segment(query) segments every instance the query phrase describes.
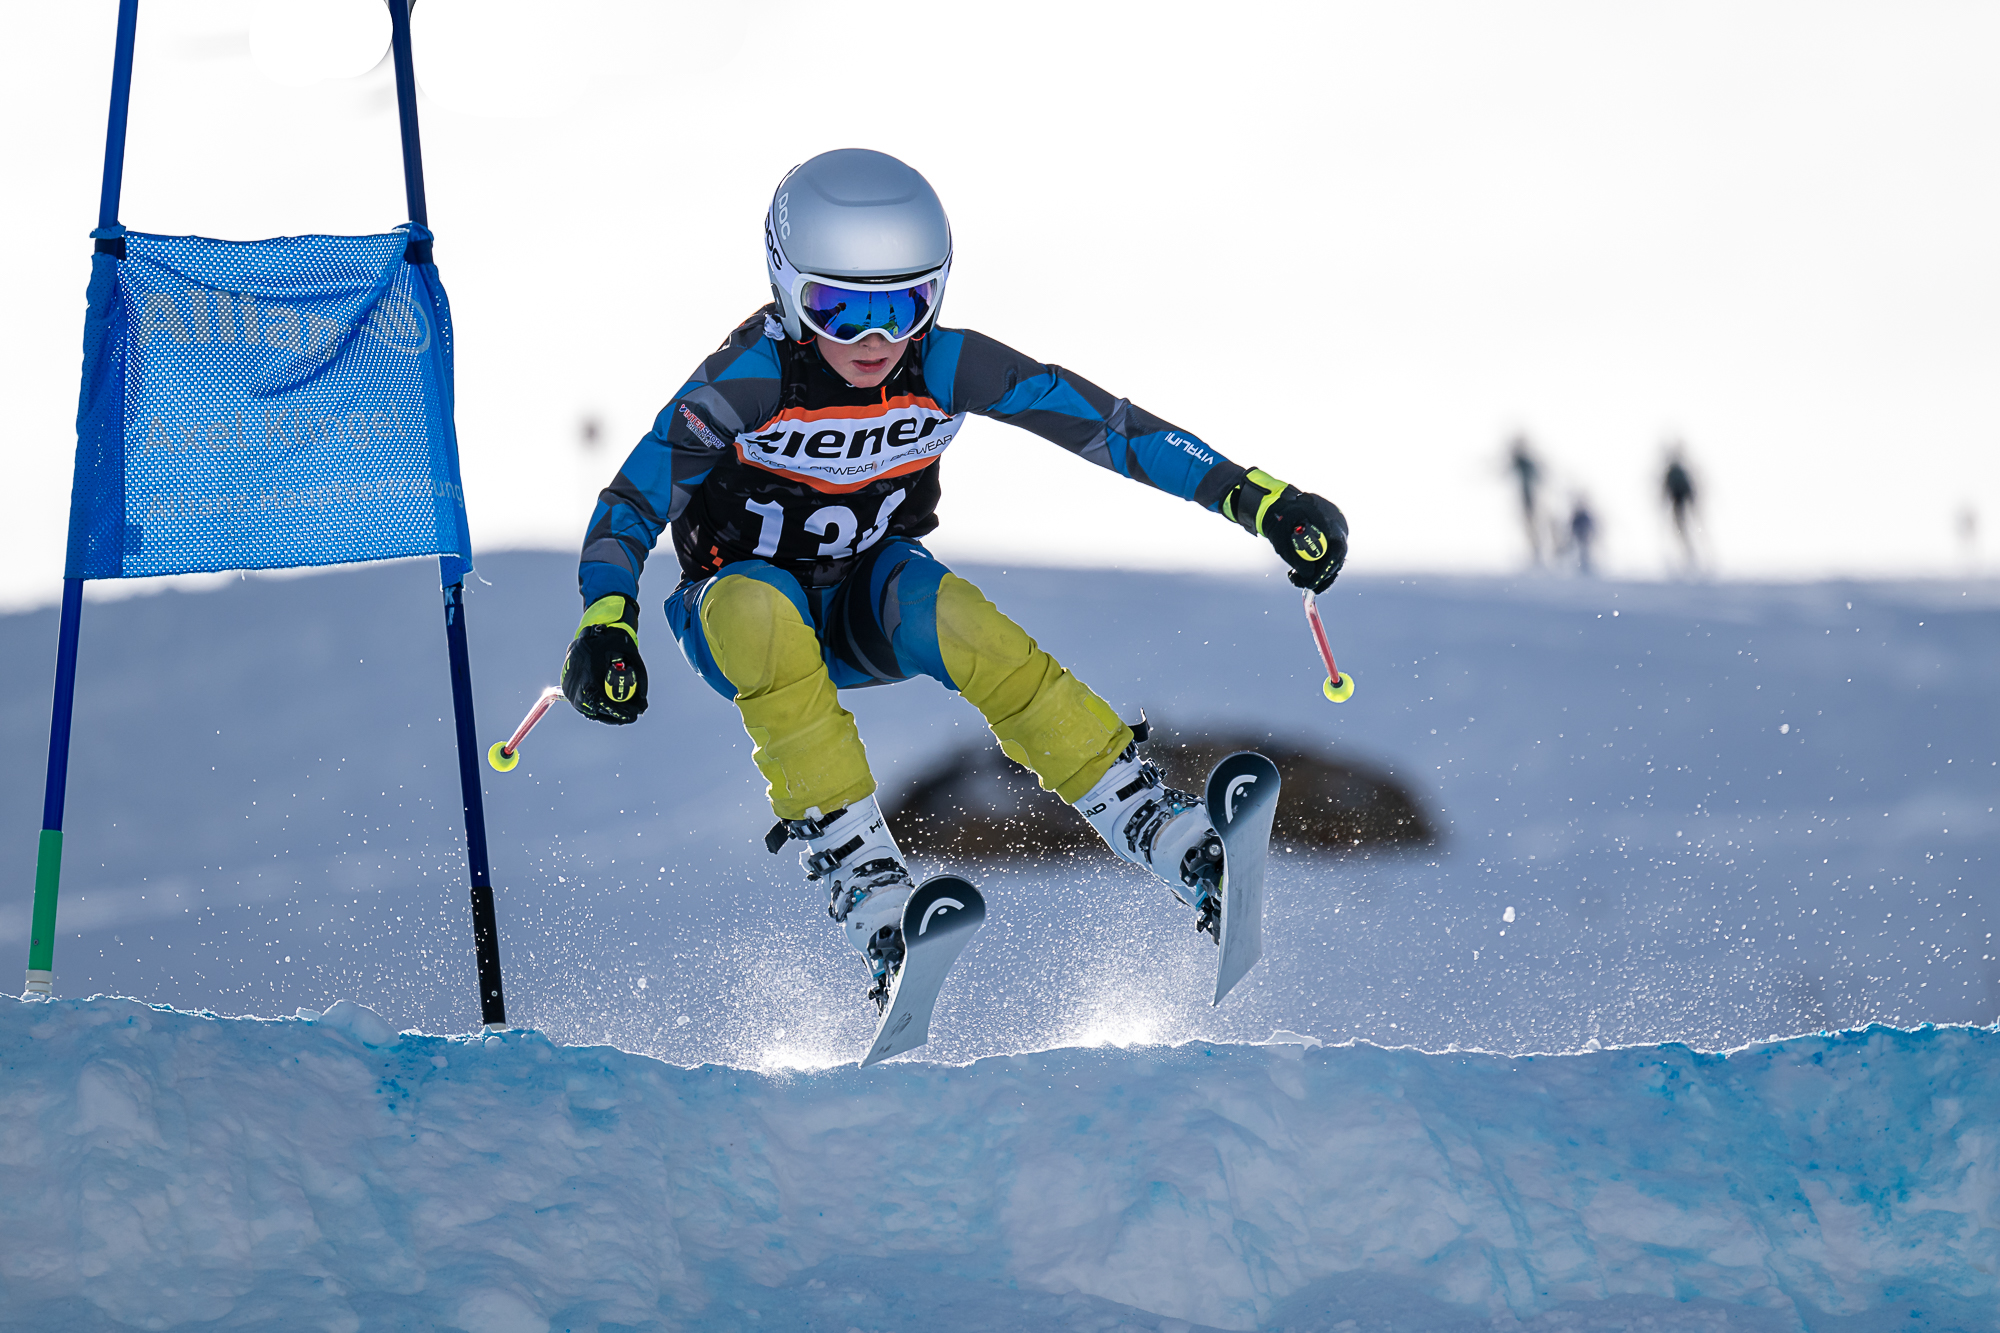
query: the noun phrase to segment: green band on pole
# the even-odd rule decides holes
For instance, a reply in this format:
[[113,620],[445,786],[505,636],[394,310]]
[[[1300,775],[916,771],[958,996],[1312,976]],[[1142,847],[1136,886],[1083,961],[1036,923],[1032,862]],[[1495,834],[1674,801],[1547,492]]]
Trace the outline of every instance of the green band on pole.
[[28,967],[31,972],[52,972],[63,835],[61,830],[44,829],[40,832],[31,927],[31,941]]

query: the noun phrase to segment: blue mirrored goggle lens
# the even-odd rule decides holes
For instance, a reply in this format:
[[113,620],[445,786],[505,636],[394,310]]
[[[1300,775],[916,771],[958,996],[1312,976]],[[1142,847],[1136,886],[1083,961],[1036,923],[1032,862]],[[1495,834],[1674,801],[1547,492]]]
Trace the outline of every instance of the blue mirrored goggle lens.
[[839,342],[852,341],[872,332],[880,332],[893,341],[900,341],[921,325],[934,304],[937,284],[935,280],[904,288],[848,287],[813,281],[804,282],[799,296],[805,318],[821,333]]

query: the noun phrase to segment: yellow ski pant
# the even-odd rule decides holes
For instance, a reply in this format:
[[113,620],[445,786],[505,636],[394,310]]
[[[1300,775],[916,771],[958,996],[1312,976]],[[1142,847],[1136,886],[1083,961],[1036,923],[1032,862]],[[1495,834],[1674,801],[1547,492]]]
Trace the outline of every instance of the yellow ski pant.
[[668,606],[669,619],[691,664],[739,707],[775,815],[789,820],[840,809],[876,791],[853,716],[840,704],[837,689],[931,674],[979,709],[1006,754],[1036,773],[1044,787],[1073,803],[1095,784],[1133,736],[1107,703],[1045,652],[971,583],[951,573],[915,541],[893,538],[868,552],[845,581],[827,589],[804,589],[793,576],[763,561],[738,561],[702,583],[685,585]]

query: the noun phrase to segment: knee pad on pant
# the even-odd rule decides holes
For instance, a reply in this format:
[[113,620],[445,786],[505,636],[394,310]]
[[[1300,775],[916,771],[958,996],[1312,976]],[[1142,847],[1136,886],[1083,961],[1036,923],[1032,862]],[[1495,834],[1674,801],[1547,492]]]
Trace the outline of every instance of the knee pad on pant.
[[959,692],[983,714],[1007,755],[1037,773],[1043,787],[1072,803],[1086,793],[1130,742],[1133,735],[1112,708],[1038,646],[968,581],[946,572],[939,583],[937,598],[938,643],[943,662]]
[[700,612],[703,633],[719,670],[737,690],[735,701],[754,745],[753,760],[769,782],[768,795],[774,814],[783,819],[804,819],[811,808],[830,813],[872,794],[875,787],[853,717],[839,704],[837,692],[826,670],[818,637],[782,590],[756,577],[725,575],[717,578],[703,597]]

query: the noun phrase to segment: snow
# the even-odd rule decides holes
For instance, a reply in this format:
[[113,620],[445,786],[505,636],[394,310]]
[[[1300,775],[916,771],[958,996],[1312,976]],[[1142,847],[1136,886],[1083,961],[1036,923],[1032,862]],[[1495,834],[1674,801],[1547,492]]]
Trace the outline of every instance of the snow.
[[[2000,711],[1991,706],[1992,663],[2000,660],[2000,584],[1645,585],[1580,581],[1345,577],[1322,601],[1355,700],[1329,706],[1295,592],[1285,581],[968,567],[972,579],[1129,717],[1142,706],[1165,728],[1269,732],[1393,771],[1445,829],[1430,851],[1327,860],[1275,850],[1265,959],[1220,1010],[1206,1005],[1213,960],[1146,876],[1100,854],[1055,866],[976,867],[993,914],[963,966],[989,1011],[940,1010],[938,1057],[951,1060],[1096,1040],[1260,1040],[1275,1028],[1389,1044],[1527,1051],[1682,1040],[1712,1050],[1784,1033],[1885,1023],[1990,1022],[2000,1013],[2000,922],[1991,882],[2000,849]],[[412,563],[87,607],[56,971],[59,994],[118,993],[222,1012],[286,1013],[356,995],[400,1026],[452,1031],[475,1019],[454,752],[435,574]],[[654,672],[653,708],[636,727],[598,728],[560,709],[532,735],[518,770],[485,776],[510,1017],[572,1043],[611,1042],[687,1064],[851,1059],[868,1037],[852,959],[791,857],[762,850],[770,818],[736,713],[678,662],[650,582],[641,633]],[[502,738],[552,677],[576,619],[572,555],[484,556],[467,603],[482,740]],[[985,730],[963,702],[926,680],[847,694],[888,795]],[[45,745],[53,614],[0,618],[0,743],[37,759]],[[0,817],[31,830],[41,814],[40,763],[0,768]],[[26,947],[28,863],[0,917],[0,950]]]
[[[2000,852],[1999,588],[1991,584],[1641,585],[1577,581],[1345,578],[1323,603],[1354,701],[1329,707],[1292,589],[1268,581],[969,567],[966,572],[1116,706],[1178,729],[1282,734],[1395,772],[1446,832],[1423,852],[1330,858],[1273,852],[1264,960],[1221,1008],[1207,1005],[1215,957],[1158,888],[1106,858],[973,868],[992,913],[942,999],[925,1059],[855,1071],[869,1027],[858,968],[791,859],[762,852],[769,816],[733,709],[684,674],[656,617],[643,622],[655,704],[639,727],[595,729],[559,709],[508,776],[486,775],[510,1017],[527,1032],[453,1038],[476,1020],[438,595],[424,566],[398,565],[88,605],[54,1002],[0,1004],[0,1327],[1013,1329],[1996,1328],[1995,1052],[2000,966],[1992,866]],[[499,738],[551,677],[576,615],[567,556],[486,556],[468,610],[483,738]],[[961,701],[923,682],[848,695],[888,793],[982,732]],[[45,742],[52,614],[0,617],[0,743],[37,758]],[[38,762],[0,769],[0,817],[26,830],[41,812]],[[0,909],[0,949],[26,949],[28,861]]]
[[1435,1054],[1274,1034],[1273,1044],[1045,1051],[948,1066],[917,1063],[790,1073],[676,1066],[613,1048],[562,1046],[535,1032],[447,1037],[400,1033],[351,1000],[294,1020],[227,1018],[101,999],[0,1003],[0,1120],[8,1189],[0,1195],[0,1280],[11,1328],[459,1328],[1139,1329],[1992,1327],[2000,1247],[2000,1031],[1961,1027],[1818,1034],[1712,1056],[1675,1044],[1554,1057]]

